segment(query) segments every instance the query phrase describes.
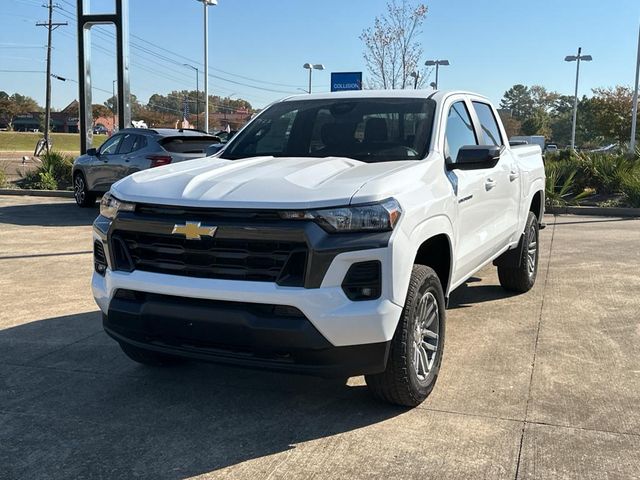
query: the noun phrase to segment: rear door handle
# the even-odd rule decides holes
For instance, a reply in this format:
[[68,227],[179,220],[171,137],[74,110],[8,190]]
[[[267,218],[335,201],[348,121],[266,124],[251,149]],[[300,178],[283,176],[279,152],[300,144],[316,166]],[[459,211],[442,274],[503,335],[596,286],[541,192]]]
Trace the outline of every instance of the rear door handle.
[[496,186],[496,182],[491,178],[487,178],[485,182],[485,189],[488,191],[492,189]]
[[509,175],[509,178],[511,182],[515,181],[520,175],[519,173],[513,170],[512,170]]

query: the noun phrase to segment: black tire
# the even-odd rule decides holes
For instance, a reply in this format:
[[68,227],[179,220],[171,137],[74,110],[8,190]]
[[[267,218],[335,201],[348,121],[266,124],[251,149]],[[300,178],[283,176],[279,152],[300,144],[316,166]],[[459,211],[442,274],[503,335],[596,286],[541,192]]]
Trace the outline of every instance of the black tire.
[[518,248],[521,252],[520,263],[519,267],[512,267],[498,266],[498,275],[501,286],[507,290],[520,293],[524,293],[530,290],[534,286],[537,274],[539,254],[539,224],[535,213],[529,212],[523,236],[521,238]]
[[120,343],[120,346],[124,353],[131,359],[138,363],[149,366],[159,367],[176,365],[184,362],[184,360],[180,358],[141,348],[124,343]]
[[[386,402],[407,407],[415,407],[425,400],[433,389],[437,379],[441,363],[444,345],[445,321],[445,300],[442,286],[438,277],[434,270],[424,265],[414,265],[404,308],[393,338],[385,372],[378,374],[365,376],[367,386],[374,396]],[[419,322],[433,329],[429,335],[423,335],[424,329],[418,329]],[[417,352],[419,338],[422,343],[429,344],[430,348],[420,347],[422,352]],[[420,363],[419,354],[423,353],[427,363]],[[428,314],[435,305],[435,317]],[[432,321],[418,319],[426,317]],[[427,364],[431,364],[431,368],[425,369]],[[419,315],[421,311],[425,311],[423,315]],[[436,338],[432,336],[435,332]],[[428,351],[432,354],[430,358]]]
[[95,205],[96,197],[95,193],[91,192],[87,189],[86,180],[84,176],[81,172],[77,172],[73,178],[74,197],[78,206],[83,208],[87,208],[91,207]]

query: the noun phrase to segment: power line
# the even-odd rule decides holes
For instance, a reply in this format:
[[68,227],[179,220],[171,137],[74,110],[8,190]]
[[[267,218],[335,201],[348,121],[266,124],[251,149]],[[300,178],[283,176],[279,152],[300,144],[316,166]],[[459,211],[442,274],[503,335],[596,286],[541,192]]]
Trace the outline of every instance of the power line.
[[[233,84],[255,89],[276,93],[291,94],[291,91],[278,90],[249,84],[230,79],[207,72],[209,77],[218,79]],[[133,42],[130,42],[131,47],[137,49],[164,61],[182,67],[183,63],[174,59]],[[159,47],[135,35],[130,35],[153,46],[157,49],[168,53],[187,61],[200,65],[201,63],[190,58],[170,51],[163,47]],[[250,78],[217,69],[209,66],[209,70],[219,71],[229,75],[240,77],[256,83],[269,84],[274,84],[274,82],[269,82]],[[75,14],[61,7],[59,8],[69,15],[62,15],[75,21]],[[275,85],[286,86],[293,88],[297,88],[297,86],[282,84]],[[114,35],[109,32],[103,32],[113,38]],[[70,2],[63,0],[67,4],[73,6]]]
[[47,73],[43,70],[0,70],[0,73]]

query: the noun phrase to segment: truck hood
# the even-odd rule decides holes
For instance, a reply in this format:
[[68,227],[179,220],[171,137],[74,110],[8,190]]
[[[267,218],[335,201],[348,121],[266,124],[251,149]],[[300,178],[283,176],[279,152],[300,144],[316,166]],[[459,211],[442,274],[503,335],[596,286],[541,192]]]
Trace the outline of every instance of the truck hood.
[[414,161],[368,163],[346,158],[328,157],[322,158],[272,157],[258,157],[236,160],[228,160],[209,157],[142,171],[126,177],[113,185],[112,192],[119,199],[133,202],[171,205],[240,208],[313,208],[348,204],[385,198],[385,192],[369,193],[366,199],[358,199],[357,192],[367,182],[415,163]]

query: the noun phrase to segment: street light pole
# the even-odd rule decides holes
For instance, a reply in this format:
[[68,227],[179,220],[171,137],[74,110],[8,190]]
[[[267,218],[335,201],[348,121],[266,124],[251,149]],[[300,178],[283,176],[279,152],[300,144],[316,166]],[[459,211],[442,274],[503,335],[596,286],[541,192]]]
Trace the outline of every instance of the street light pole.
[[113,134],[115,130],[116,121],[115,116],[116,118],[116,112],[117,104],[115,90],[115,85],[117,81],[118,80],[113,80],[112,83],[112,95],[113,93],[112,100],[112,123],[113,121],[111,132],[112,130],[112,135]]
[[197,0],[202,1],[204,9],[204,94],[205,98],[204,125],[204,129],[208,134],[209,130],[209,107],[208,84],[208,6],[211,5],[216,6],[219,0]]
[[427,60],[425,63],[426,66],[435,66],[436,70],[435,85],[434,89],[435,88],[437,91],[439,83],[439,66],[449,66],[450,62],[447,60]]
[[581,55],[582,48],[579,46],[577,56],[566,56],[564,61],[570,62],[575,61],[577,62],[575,87],[574,98],[573,119],[572,124],[571,145],[571,149],[575,151],[575,141],[576,129],[577,115],[578,95],[579,73],[580,61],[592,61],[592,55]]
[[199,69],[193,65],[187,64],[185,62],[184,66],[192,69],[195,70],[196,74],[196,129],[200,130],[199,129]]
[[631,137],[630,142],[630,153],[635,153],[636,139],[637,116],[638,110],[638,93],[640,78],[640,27],[639,29],[638,42],[637,59],[634,90],[633,100],[632,115]]
[[324,70],[324,67],[325,68],[323,64],[317,64],[305,63],[302,67],[309,70],[309,84],[308,93],[311,94],[312,92],[312,70]]
[[414,71],[410,73],[410,76],[414,78],[414,89],[417,89],[418,82],[420,77],[420,72],[416,71]]

